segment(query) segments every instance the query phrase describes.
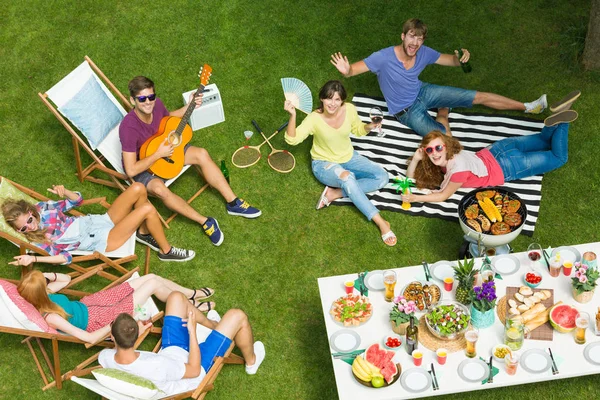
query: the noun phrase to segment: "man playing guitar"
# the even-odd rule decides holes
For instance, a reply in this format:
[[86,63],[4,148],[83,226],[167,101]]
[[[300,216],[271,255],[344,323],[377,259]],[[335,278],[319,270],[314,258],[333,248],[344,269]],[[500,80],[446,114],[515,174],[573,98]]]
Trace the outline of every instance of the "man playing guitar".
[[[154,154],[142,159],[139,158],[139,152],[142,145],[148,138],[157,132],[161,119],[166,116],[182,117],[188,106],[169,112],[162,101],[156,97],[153,81],[143,76],[137,76],[129,82],[130,101],[134,108],[125,117],[121,123],[119,133],[122,149],[123,165],[127,175],[137,182],[144,183],[149,193],[161,199],[168,208],[200,224],[214,245],[219,246],[223,241],[224,237],[215,218],[203,216],[190,206],[186,201],[166,187],[165,180],[146,170],[160,158],[170,156],[173,152],[174,146],[165,141]],[[189,145],[185,146],[185,164],[199,166],[207,182],[219,192],[226,202],[226,209],[229,214],[241,216],[247,218],[256,218],[261,215],[261,211],[251,206],[245,201],[236,196],[218,167],[211,158],[206,149]],[[137,240],[148,245],[153,245],[154,239],[149,235],[142,235],[138,233]],[[195,101],[197,108],[202,104],[202,94],[194,98],[192,93],[189,101]]]

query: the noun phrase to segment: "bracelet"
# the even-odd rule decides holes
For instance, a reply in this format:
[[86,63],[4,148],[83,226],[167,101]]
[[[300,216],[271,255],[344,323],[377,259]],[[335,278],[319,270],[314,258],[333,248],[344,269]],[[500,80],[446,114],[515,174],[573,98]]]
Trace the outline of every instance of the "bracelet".
[[37,257],[38,256],[34,256],[34,262],[37,263],[38,262]]
[[56,282],[57,280],[57,276],[56,272],[52,272],[54,273],[54,281],[52,282]]

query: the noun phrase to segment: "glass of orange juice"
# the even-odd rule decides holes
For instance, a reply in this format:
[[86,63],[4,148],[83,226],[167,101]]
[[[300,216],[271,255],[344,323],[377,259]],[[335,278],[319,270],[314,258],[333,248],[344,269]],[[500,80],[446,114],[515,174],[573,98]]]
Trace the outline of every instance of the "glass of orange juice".
[[383,273],[383,279],[385,287],[385,300],[390,303],[394,297],[394,291],[397,280],[396,272],[392,270],[385,270]]

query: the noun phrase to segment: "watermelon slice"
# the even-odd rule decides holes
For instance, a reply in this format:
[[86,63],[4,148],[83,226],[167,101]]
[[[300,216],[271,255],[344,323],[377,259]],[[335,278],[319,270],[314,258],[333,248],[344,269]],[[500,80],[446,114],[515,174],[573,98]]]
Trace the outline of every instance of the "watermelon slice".
[[367,349],[365,357],[367,361],[381,369],[381,373],[388,384],[392,383],[395,377],[398,373],[398,370],[396,366],[392,361],[395,354],[393,351],[388,351],[381,348],[377,343],[372,345]]
[[549,316],[549,320],[554,329],[562,333],[566,333],[574,330],[576,326],[576,319],[579,313],[576,309],[568,305],[564,304],[554,305],[550,311]]

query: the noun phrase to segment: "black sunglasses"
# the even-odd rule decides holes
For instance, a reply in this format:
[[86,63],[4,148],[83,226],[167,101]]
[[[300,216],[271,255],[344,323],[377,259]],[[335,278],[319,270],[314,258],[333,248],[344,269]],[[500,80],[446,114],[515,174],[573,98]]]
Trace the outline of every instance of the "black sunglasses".
[[146,102],[146,100],[153,101],[155,101],[156,97],[156,94],[150,94],[152,95],[144,96],[136,96],[136,99],[140,102]]
[[33,222],[34,218],[31,214],[27,220],[25,225],[19,229],[19,232],[24,233],[25,233],[29,225]]

